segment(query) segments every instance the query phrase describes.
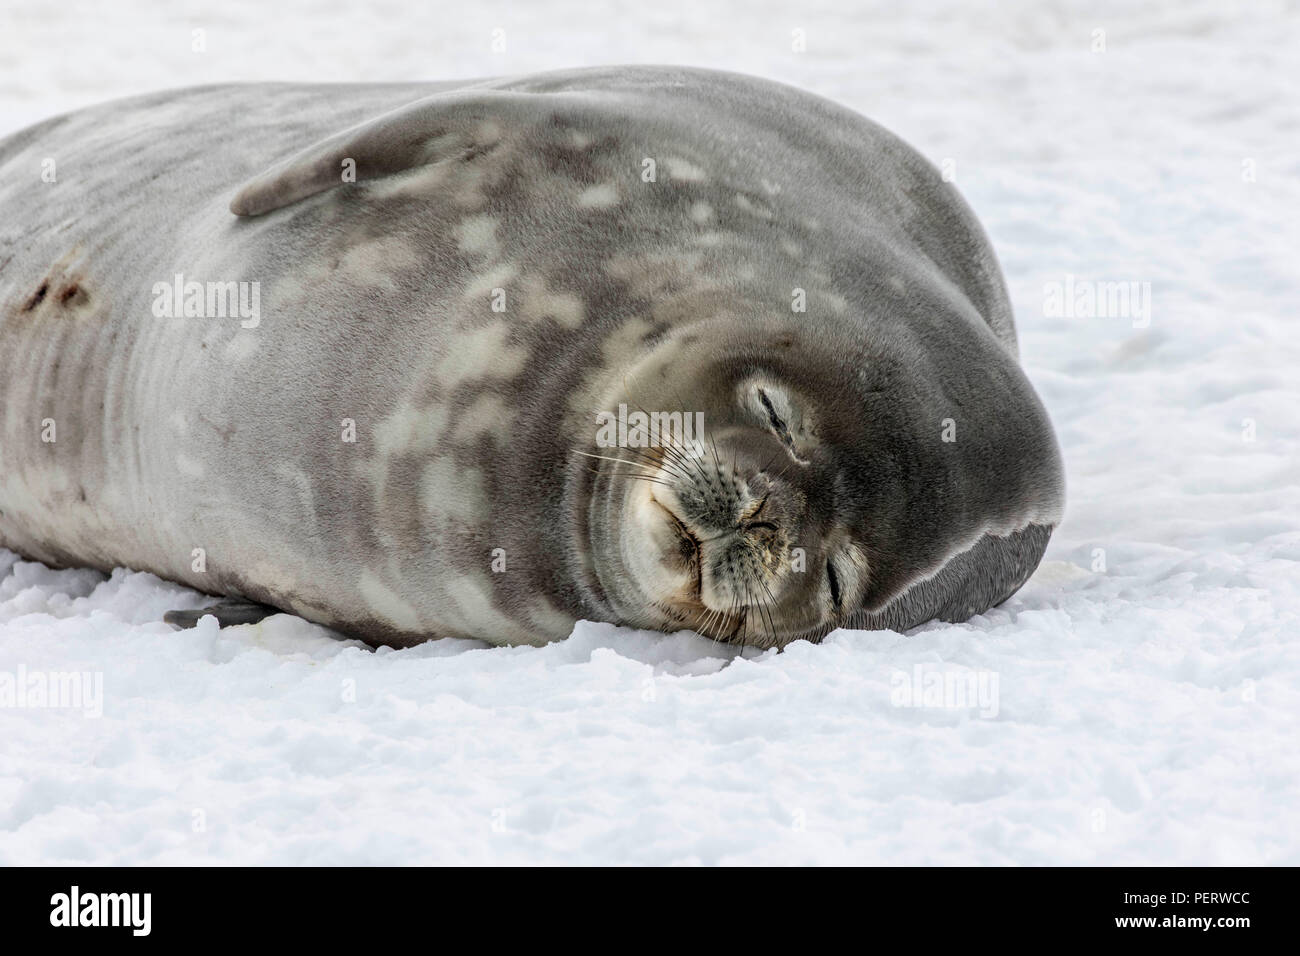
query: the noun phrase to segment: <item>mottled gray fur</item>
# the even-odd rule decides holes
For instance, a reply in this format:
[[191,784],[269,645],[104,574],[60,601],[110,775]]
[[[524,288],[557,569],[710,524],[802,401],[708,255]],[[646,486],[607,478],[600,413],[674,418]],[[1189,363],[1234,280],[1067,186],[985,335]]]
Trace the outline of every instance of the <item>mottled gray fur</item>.
[[[754,642],[775,643],[838,625],[909,627],[933,617],[959,621],[1007,597],[1033,572],[1064,503],[1060,461],[1049,421],[1018,365],[1011,311],[992,248],[954,188],[902,141],[851,111],[779,83],[687,68],[611,67],[464,84],[218,86],[153,94],[57,117],[0,141],[0,543],[49,564],[140,568],[209,592],[247,597],[373,640],[400,645],[447,634],[517,644],[564,638],[579,617],[670,629],[683,621],[643,608],[617,553],[627,480],[575,452],[593,449],[594,414],[620,400],[703,411],[734,458],[735,481],[762,484],[747,456],[768,441],[735,400],[735,383],[766,375],[809,420],[811,449],[772,506],[786,508],[774,574],[784,624]],[[261,324],[244,329],[237,318],[157,318],[155,286],[179,273],[196,281],[260,283]],[[793,576],[786,551],[804,541],[841,542],[862,558],[852,607],[807,611],[821,586]],[[793,289],[805,293],[807,312],[791,311]],[[56,182],[42,181],[45,159],[55,160]],[[941,441],[945,419],[954,422],[956,442]]]

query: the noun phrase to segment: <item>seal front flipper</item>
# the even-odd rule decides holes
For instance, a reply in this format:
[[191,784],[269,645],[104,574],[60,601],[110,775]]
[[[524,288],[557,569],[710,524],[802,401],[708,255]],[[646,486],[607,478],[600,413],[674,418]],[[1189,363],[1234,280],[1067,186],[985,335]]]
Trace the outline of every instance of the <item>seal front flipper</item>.
[[274,608],[253,602],[238,599],[228,598],[219,601],[208,607],[190,610],[172,610],[165,613],[163,617],[164,622],[179,630],[189,629],[196,626],[200,618],[207,615],[215,616],[220,627],[257,623],[267,617],[281,612]]
[[539,123],[538,95],[481,87],[433,94],[319,141],[246,182],[231,202],[230,211],[240,217],[259,216],[344,184],[343,172],[349,163],[358,184],[456,158],[469,159],[494,150],[508,129],[518,130]]

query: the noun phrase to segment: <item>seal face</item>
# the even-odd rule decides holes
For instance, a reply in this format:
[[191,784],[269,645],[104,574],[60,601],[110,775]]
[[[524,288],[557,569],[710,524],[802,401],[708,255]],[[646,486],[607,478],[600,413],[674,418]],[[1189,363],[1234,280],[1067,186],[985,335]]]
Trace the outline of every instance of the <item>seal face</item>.
[[717,340],[696,339],[689,348],[661,347],[662,366],[647,368],[629,389],[632,402],[659,408],[669,395],[691,395],[711,424],[700,447],[631,448],[604,459],[592,486],[592,538],[600,587],[620,620],[663,629],[687,627],[720,639],[770,646],[798,637],[817,639],[835,627],[908,627],[936,617],[961,621],[1008,597],[1033,571],[1050,534],[1050,516],[1038,508],[1060,490],[1052,470],[1025,467],[1025,449],[1053,464],[1054,448],[1031,393],[1021,381],[992,401],[990,369],[1007,379],[1006,351],[971,336],[946,369],[942,389],[885,349],[842,342],[811,343],[791,333],[789,320],[778,317],[746,326],[750,343],[737,354],[735,329],[719,328]]
[[[0,143],[0,542],[47,563],[139,568],[235,600],[230,620],[249,620],[251,600],[395,646],[452,634],[508,644],[562,639],[580,617],[768,646],[846,626],[906,628],[932,618],[962,620],[1006,598],[1033,572],[1064,504],[1061,462],[1048,419],[1019,366],[1010,308],[993,251],[964,202],[918,154],[864,118],[804,92],[750,77],[682,68],[609,67],[465,84],[211,87],[124,101],[50,120]],[[58,182],[41,185],[42,158],[58,159]]]

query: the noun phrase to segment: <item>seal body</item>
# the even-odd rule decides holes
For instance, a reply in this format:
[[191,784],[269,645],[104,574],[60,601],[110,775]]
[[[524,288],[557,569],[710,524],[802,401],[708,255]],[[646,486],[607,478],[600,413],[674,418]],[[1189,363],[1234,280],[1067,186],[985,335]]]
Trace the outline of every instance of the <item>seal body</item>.
[[[840,626],[908,627],[934,617],[960,621],[1007,597],[1033,571],[1064,503],[1060,459],[1047,417],[1019,367],[1010,307],[990,245],[954,189],[907,145],[857,114],[792,88],[743,76],[683,68],[614,67],[463,84],[219,86],[155,94],[57,117],[0,141],[0,544],[50,564],[143,569],[210,593],[258,601],[382,644],[461,635],[509,645],[565,638],[580,617],[773,645]],[[703,416],[703,441],[653,443],[637,432],[608,448],[599,431],[620,408]]]

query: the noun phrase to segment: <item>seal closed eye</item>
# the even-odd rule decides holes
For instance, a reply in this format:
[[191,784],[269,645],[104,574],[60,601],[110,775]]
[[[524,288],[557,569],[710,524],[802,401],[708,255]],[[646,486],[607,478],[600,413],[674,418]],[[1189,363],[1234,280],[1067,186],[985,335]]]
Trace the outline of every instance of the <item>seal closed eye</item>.
[[[1032,573],[1063,510],[1062,468],[1051,424],[1019,365],[1012,313],[993,250],[961,197],[914,151],[868,119],[805,92],[748,76],[676,67],[622,66],[440,84],[218,86],[161,93],[86,109],[0,140],[0,224],[0,301],[0,544],[49,564],[143,569],[225,599],[208,610],[228,625],[283,609],[372,642],[402,646],[447,635],[520,645],[564,638],[582,618],[767,646],[820,637],[834,627],[908,628],[932,619],[963,620],[1005,599]],[[79,172],[50,191],[28,189],[28,172],[56,154]],[[205,611],[168,615],[187,626]]]
[[834,611],[837,613],[841,612],[842,606],[840,586],[834,569],[834,565],[832,561],[828,559],[826,563],[826,572],[827,582],[830,589],[831,604]]

